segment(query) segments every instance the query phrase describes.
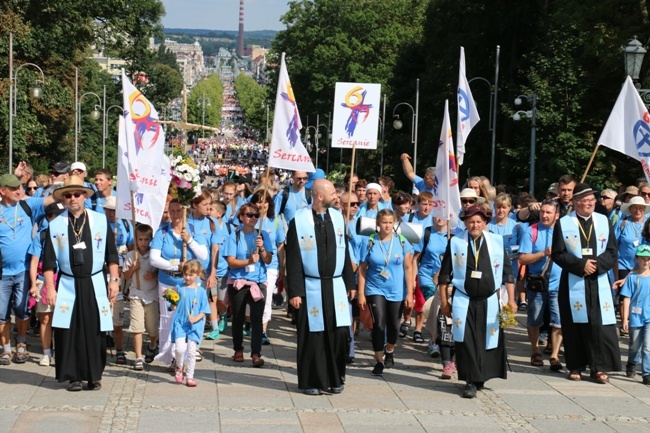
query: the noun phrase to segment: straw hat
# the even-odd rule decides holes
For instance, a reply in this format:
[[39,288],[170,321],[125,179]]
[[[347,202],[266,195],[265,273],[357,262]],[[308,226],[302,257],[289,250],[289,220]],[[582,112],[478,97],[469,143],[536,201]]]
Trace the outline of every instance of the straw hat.
[[475,190],[471,188],[466,188],[461,191],[460,196],[461,199],[466,198],[470,198],[475,199],[477,204],[478,204],[482,203],[486,201],[484,197],[478,196],[477,195]]
[[641,206],[645,207],[644,212],[646,214],[650,213],[650,204],[646,204],[643,198],[639,196],[635,196],[630,199],[630,201],[621,205],[621,209],[622,213],[626,215],[630,215],[630,206]]
[[56,189],[53,193],[54,199],[58,201],[62,200],[64,194],[70,191],[82,191],[88,195],[86,196],[91,196],[94,194],[94,190],[86,186],[81,178],[74,175],[70,175],[64,182],[63,187]]

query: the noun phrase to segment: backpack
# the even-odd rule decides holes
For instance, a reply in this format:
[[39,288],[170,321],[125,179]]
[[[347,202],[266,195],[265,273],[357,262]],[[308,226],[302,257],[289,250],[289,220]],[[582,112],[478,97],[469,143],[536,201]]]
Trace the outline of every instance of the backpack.
[[[291,186],[286,186],[288,187],[285,187],[282,193],[282,199],[280,209],[278,213],[277,212],[278,215],[283,214],[288,200]],[[305,198],[309,206],[312,202],[312,198],[311,189],[305,187]]]
[[431,236],[432,231],[432,227],[426,227],[424,233],[423,247],[418,258],[418,264],[420,263],[425,252]]
[[[368,247],[368,251],[365,262],[366,261],[367,262],[370,254],[375,243],[375,238],[377,234],[378,233],[373,233],[369,235]],[[403,253],[404,256],[405,254],[405,246],[406,238],[402,235],[400,233],[399,237],[400,243],[402,247]]]

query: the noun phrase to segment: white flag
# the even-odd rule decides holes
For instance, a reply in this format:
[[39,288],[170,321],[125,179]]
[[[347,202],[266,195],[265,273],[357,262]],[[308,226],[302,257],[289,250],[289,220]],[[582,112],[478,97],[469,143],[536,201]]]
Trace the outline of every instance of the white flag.
[[628,76],[619,95],[612,111],[606,123],[602,133],[597,143],[618,151],[640,161],[647,180],[650,182],[650,116],[630,76]]
[[158,228],[164,210],[170,179],[170,162],[168,157],[163,154],[161,164],[163,165],[159,169],[160,176],[159,189],[154,193],[139,191],[134,191],[134,203],[132,203],[129,176],[129,162],[126,127],[124,117],[120,116],[119,121],[118,155],[117,176],[117,188],[116,217],[132,221],[132,206],[135,206],[135,217],[137,222],[150,225],[155,233]]
[[123,100],[127,145],[129,160],[129,178],[132,190],[155,194],[159,191],[160,173],[164,151],[165,134],[162,125],[158,123],[159,117],[157,111],[147,98],[131,83],[122,69]]
[[480,120],[480,119],[465,73],[465,61],[464,48],[460,46],[460,60],[459,73],[458,96],[457,135],[458,166],[462,165],[465,152],[465,143],[472,129]]
[[268,166],[272,167],[309,172],[316,172],[311,159],[300,138],[301,123],[297,105],[285,63],[285,54],[282,53],[273,123],[272,138],[270,146]]
[[436,165],[436,172],[434,180],[434,199],[433,216],[439,218],[449,221],[451,229],[455,229],[458,225],[458,218],[461,207],[457,168],[453,145],[453,140],[448,107],[448,99],[445,103],[444,115],[438,150]]

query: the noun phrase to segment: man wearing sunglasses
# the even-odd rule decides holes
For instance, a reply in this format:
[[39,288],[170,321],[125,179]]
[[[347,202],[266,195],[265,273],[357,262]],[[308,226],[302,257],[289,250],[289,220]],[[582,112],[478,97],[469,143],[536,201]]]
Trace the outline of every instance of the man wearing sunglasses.
[[287,225],[293,220],[295,214],[298,210],[306,207],[312,203],[312,198],[311,189],[304,187],[308,180],[308,176],[306,172],[302,171],[294,171],[291,178],[292,180],[292,184],[286,187],[282,193],[278,215],[283,215],[284,218]]
[[604,215],[594,212],[596,203],[595,192],[588,184],[578,184],[573,192],[572,200],[575,211],[561,218],[555,226],[553,236],[551,259],[562,268],[558,297],[565,351],[565,357],[570,380],[578,381],[582,379],[582,372],[589,366],[591,379],[598,383],[606,383],[610,380],[605,371],[621,371],[621,359],[616,331],[616,318],[608,272],[616,266],[618,250],[614,233],[608,218]]
[[[81,391],[82,380],[87,381],[87,390],[99,390],[106,361],[106,343],[105,332],[113,330],[112,305],[116,300],[119,289],[118,256],[113,233],[110,229],[105,215],[85,208],[84,201],[95,191],[85,186],[82,179],[73,175],[66,180],[63,187],[53,193],[54,199],[62,199],[68,209],[50,222],[43,249],[43,271],[45,282],[47,304],[55,306],[52,322],[56,352],[56,377],[59,382],[69,381],[68,391]],[[54,284],[53,271],[59,269],[58,284]],[[108,290],[106,284],[107,276],[103,273],[105,264],[108,270]]]
[[11,340],[10,336],[11,326],[4,326],[12,321],[10,316],[12,308],[16,318],[17,339],[14,363],[25,363],[29,358],[26,343],[26,335],[29,323],[29,316],[27,312],[27,306],[29,286],[29,279],[28,270],[25,266],[28,249],[32,241],[32,235],[33,223],[43,218],[45,214],[45,207],[55,201],[53,195],[45,198],[28,198],[22,201],[23,189],[20,180],[14,174],[6,174],[0,177],[0,249],[2,260],[2,278],[0,282],[0,337],[3,350],[0,354],[0,365],[10,365],[12,357]]

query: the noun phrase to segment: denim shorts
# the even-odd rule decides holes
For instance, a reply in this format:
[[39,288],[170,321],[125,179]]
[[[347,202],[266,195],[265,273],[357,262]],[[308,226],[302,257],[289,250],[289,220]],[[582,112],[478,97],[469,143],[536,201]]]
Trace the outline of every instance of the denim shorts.
[[549,325],[552,327],[559,328],[561,327],[559,311],[558,296],[558,290],[548,291],[543,293],[531,291],[527,289],[526,294],[528,302],[527,317],[527,327],[541,327],[544,323],[544,309],[549,307],[550,315],[550,320]]
[[27,271],[13,276],[4,275],[0,281],[0,323],[5,323],[10,321],[11,309],[13,308],[16,319],[23,320],[29,317],[27,313],[27,303],[29,295],[29,289],[27,286],[29,279]]

